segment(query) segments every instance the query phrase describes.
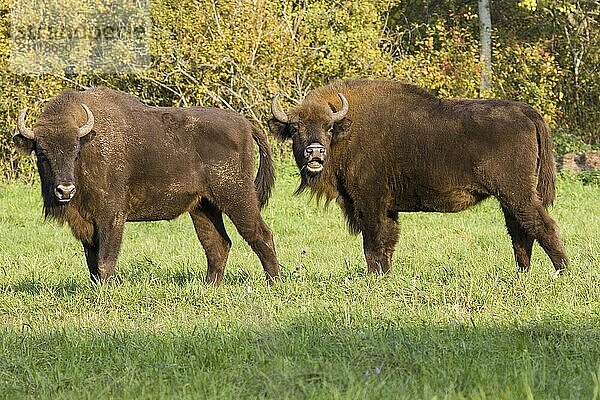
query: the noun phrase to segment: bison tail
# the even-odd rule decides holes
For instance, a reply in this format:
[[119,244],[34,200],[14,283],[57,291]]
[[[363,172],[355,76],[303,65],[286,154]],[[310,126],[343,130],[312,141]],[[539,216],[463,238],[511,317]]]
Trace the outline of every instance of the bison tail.
[[543,204],[546,208],[553,203],[555,196],[556,174],[556,165],[554,157],[552,138],[548,125],[539,113],[535,112],[535,115],[530,115],[536,127],[538,146],[538,180],[537,189]]
[[253,126],[253,131],[252,135],[259,148],[259,166],[257,174],[254,181],[258,200],[261,210],[269,200],[275,179],[275,175],[270,147],[266,136],[263,131]]

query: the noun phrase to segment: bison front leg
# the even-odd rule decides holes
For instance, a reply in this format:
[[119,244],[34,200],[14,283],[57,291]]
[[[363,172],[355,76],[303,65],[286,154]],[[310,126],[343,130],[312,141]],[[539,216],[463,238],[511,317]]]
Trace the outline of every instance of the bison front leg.
[[125,218],[125,216],[115,218],[111,221],[102,223],[98,222],[94,222],[94,231],[91,243],[83,242],[87,265],[90,273],[90,278],[93,283],[104,283],[110,278],[114,271],[122,240]]
[[369,273],[390,275],[391,271],[393,254],[398,238],[398,228],[395,220],[387,216],[373,220],[367,221],[362,223],[362,231],[364,252]]
[[211,204],[207,202],[203,202],[201,208],[193,209],[190,214],[199,240],[205,251],[207,262],[207,266],[206,283],[220,284],[222,280],[228,256],[232,243],[225,229],[222,217],[222,213]]

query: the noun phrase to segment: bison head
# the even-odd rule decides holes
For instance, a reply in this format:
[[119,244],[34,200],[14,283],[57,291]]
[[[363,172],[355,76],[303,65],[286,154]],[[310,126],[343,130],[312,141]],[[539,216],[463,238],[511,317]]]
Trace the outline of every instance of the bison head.
[[342,107],[337,111],[334,105],[307,99],[302,103],[294,108],[287,114],[280,110],[277,103],[279,94],[273,98],[272,105],[273,118],[269,122],[269,127],[272,134],[280,140],[291,139],[294,157],[300,171],[303,181],[309,184],[319,177],[321,173],[327,165],[332,145],[338,141],[343,131],[347,129],[350,124],[349,120],[345,118],[348,111],[348,102],[342,93],[337,93]]
[[22,110],[18,118],[18,133],[12,138],[17,146],[27,152],[35,151],[38,169],[41,179],[45,204],[53,199],[60,204],[66,204],[72,199],[76,192],[75,177],[75,163],[83,145],[93,137],[94,116],[91,111],[85,104],[80,104],[87,116],[87,122],[82,126],[78,128],[73,115],[62,116],[46,116],[38,121],[32,129],[26,127],[25,122],[27,107]]

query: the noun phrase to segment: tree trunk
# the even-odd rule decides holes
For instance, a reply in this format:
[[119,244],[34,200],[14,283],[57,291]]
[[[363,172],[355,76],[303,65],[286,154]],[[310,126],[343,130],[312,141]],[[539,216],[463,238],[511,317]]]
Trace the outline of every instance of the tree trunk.
[[480,58],[483,66],[481,78],[480,95],[483,97],[486,92],[491,89],[492,66],[491,61],[491,46],[492,42],[491,35],[491,20],[489,0],[478,0],[478,9],[480,21]]

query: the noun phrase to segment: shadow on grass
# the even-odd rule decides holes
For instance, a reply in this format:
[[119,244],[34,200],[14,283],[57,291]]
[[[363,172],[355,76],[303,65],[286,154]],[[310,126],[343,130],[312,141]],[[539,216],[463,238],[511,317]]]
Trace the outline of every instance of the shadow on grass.
[[[597,321],[574,327],[557,321],[518,326],[439,326],[390,321],[349,328],[317,318],[298,318],[278,328],[262,327],[233,328],[225,324],[199,324],[183,332],[125,332],[108,327],[103,331],[62,331],[45,335],[32,333],[23,336],[16,332],[3,332],[4,361],[0,361],[0,372],[7,392],[16,395],[30,394],[59,396],[68,394],[89,397],[95,395],[122,396],[164,393],[168,397],[185,392],[199,397],[238,398],[258,397],[277,398],[319,397],[324,398],[338,394],[342,397],[381,398],[462,397],[527,398],[530,393],[535,398],[591,398],[598,385],[600,358],[600,332]],[[61,379],[53,379],[57,370]]]
[[89,289],[92,285],[89,280],[84,280],[80,281],[75,278],[64,279],[57,283],[49,283],[33,277],[31,277],[12,284],[0,284],[0,292],[9,292],[26,293],[32,295],[51,294],[55,297],[61,298],[74,296],[76,294]]
[[[126,282],[134,284],[143,282],[166,283],[172,283],[181,287],[193,284],[205,285],[206,265],[188,266],[183,266],[176,268],[164,268],[160,269],[149,267],[142,263],[140,267],[117,270],[114,276],[114,282],[118,284]],[[291,266],[281,266],[279,283],[299,281],[309,281],[320,282],[333,279],[344,279],[363,278],[367,277],[366,268],[349,268],[334,275],[326,272],[320,273],[313,271],[307,273],[302,266],[297,267]],[[253,285],[267,284],[267,280],[261,265],[258,263],[247,267],[226,267],[223,278],[222,285],[228,285],[235,286],[252,284]]]
[[[153,285],[162,285],[170,283],[180,287],[191,285],[202,285],[209,286],[205,281],[206,271],[187,268],[183,268],[179,270],[128,270],[116,271],[107,284],[101,285],[109,288],[113,286],[149,284]],[[97,290],[102,286],[91,283],[88,279],[71,278],[57,282],[48,282],[36,277],[27,277],[15,283],[0,283],[0,292],[14,292],[35,295],[52,293],[55,297],[68,297],[84,291]],[[222,285],[235,286],[262,284],[267,285],[267,281],[261,270],[257,272],[239,269],[225,272]],[[288,279],[292,280],[296,278],[289,276],[283,276],[280,285]]]
[[[49,282],[35,276],[26,277],[15,283],[0,283],[0,292],[16,292],[34,295],[45,293],[51,293],[58,297],[67,297],[84,291],[95,290],[126,285],[158,285],[173,284],[179,287],[191,285],[213,286],[205,282],[206,269],[200,268],[196,269],[187,267],[179,269],[154,269],[145,267],[139,268],[117,269],[108,283],[101,285],[94,284],[83,274],[71,278],[64,278],[59,282]],[[336,282],[343,284],[355,279],[363,279],[369,282],[375,283],[379,280],[396,279],[392,276],[385,276],[368,274],[361,268],[348,269],[336,273],[312,271],[309,273],[301,269],[282,267],[279,280],[274,285],[283,285],[296,282],[311,282],[318,286],[327,283]],[[268,285],[266,277],[260,266],[255,269],[234,268],[226,270],[221,285],[225,286]]]
[[[152,282],[158,284],[171,283],[179,287],[190,285],[205,285],[206,266],[199,266],[195,268],[185,266],[177,269],[149,269],[151,268],[121,270],[116,272],[114,282],[120,284],[127,282],[133,284]],[[228,285],[241,285],[257,279],[257,273],[244,270],[236,270],[228,271],[227,268],[223,280],[223,284]]]

